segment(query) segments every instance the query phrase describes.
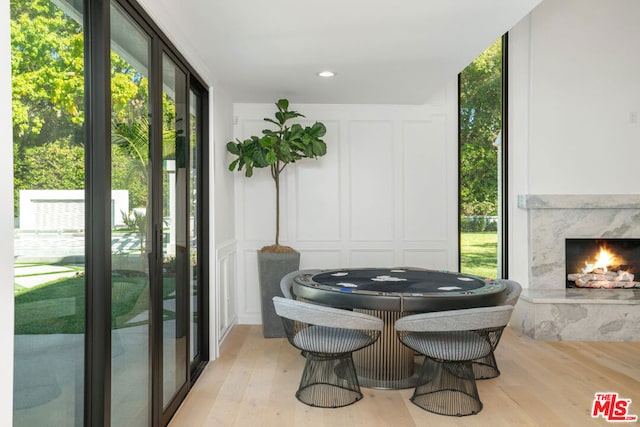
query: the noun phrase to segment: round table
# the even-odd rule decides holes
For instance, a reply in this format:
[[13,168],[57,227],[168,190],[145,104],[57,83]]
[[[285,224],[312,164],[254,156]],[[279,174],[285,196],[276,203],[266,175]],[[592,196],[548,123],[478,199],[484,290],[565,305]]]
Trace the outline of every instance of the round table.
[[330,306],[354,310],[377,316],[384,320],[385,326],[379,339],[375,344],[354,353],[360,386],[387,389],[409,388],[415,384],[414,371],[414,352],[401,344],[396,335],[394,327],[395,321],[401,317],[414,313],[498,305],[504,302],[506,287],[500,280],[440,270],[440,271],[406,267],[402,268],[367,268],[326,270],[313,274],[300,274],[293,279],[293,291],[298,298]]

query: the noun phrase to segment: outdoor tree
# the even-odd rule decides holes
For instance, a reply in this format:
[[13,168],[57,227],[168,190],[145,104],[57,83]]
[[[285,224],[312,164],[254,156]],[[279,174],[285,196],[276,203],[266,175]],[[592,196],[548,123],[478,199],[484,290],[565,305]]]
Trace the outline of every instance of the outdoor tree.
[[30,188],[45,189],[71,189],[84,188],[84,174],[82,169],[77,166],[82,165],[84,160],[84,150],[81,146],[73,145],[67,141],[62,140],[35,147],[30,147],[25,150],[25,157],[20,164],[24,169],[21,174],[21,178]]
[[494,144],[502,128],[502,42],[498,40],[462,71],[460,78],[460,185],[461,211],[462,215],[496,215],[498,207],[498,163],[497,148]]
[[11,0],[12,80],[13,99],[12,103],[14,135],[19,137],[22,147],[37,145],[73,134],[75,129],[83,120],[84,79],[83,36],[81,24],[68,17],[49,0]]
[[[12,102],[14,146],[14,175],[15,205],[18,210],[19,191],[26,189],[84,189],[84,151],[85,147],[84,118],[84,41],[82,21],[60,9],[52,0],[11,0]],[[134,126],[130,117],[148,117],[148,79],[135,69],[116,53],[112,51],[111,58],[112,103],[114,120]],[[114,188],[128,188],[130,192],[130,202],[135,206],[144,205],[143,197],[147,190],[135,172],[140,172],[136,165],[127,160],[125,150],[111,153],[117,161],[112,171]]]

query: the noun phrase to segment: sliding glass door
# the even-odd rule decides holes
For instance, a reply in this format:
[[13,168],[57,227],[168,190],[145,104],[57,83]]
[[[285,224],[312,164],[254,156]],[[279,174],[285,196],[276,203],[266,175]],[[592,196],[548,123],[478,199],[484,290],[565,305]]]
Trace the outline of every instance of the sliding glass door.
[[206,200],[206,111],[207,91],[200,79],[140,7],[130,0],[11,0],[12,38],[15,215],[15,359],[14,426],[166,426],[207,359],[207,296],[208,269],[202,264],[208,253]]
[[189,362],[187,351],[187,307],[189,294],[187,220],[188,209],[187,204],[188,173],[187,108],[187,76],[165,52],[162,58],[162,189],[161,195],[162,199],[162,251],[163,257],[162,280],[162,407],[166,410],[173,397],[186,385]]
[[150,236],[153,200],[158,196],[152,193],[151,143],[149,85],[151,57],[151,37],[117,5],[112,5],[111,10],[111,170],[111,191],[123,200],[120,209],[112,208],[111,257],[112,280],[111,285],[111,425],[148,426],[150,418],[150,381],[151,361],[149,356],[150,342],[150,290],[152,266],[153,242]]
[[15,220],[14,241],[15,303],[13,412],[14,426],[81,425],[84,415],[84,397],[86,390],[84,378],[86,329],[85,310],[87,297],[86,293],[85,256],[87,241],[85,233],[85,158],[84,109],[85,91],[83,59],[84,51],[84,11],[81,4],[76,10],[63,1],[41,0],[11,0],[11,24],[14,190],[14,212]]

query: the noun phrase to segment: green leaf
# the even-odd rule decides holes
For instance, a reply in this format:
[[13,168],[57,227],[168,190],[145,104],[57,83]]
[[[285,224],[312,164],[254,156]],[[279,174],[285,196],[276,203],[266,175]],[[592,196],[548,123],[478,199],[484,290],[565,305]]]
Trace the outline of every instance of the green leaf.
[[267,149],[271,149],[276,145],[277,141],[277,137],[276,137],[270,133],[269,133],[260,138],[260,146],[263,148]]
[[265,152],[261,149],[254,151],[252,157],[253,161],[254,161],[256,166],[259,167],[264,167],[268,165],[267,158],[266,160]]
[[264,136],[269,136],[273,137],[277,139],[278,136],[280,131],[276,131],[268,129],[263,129],[262,132]]
[[288,139],[298,139],[302,136],[303,130],[302,126],[296,123],[290,129],[289,136],[288,134]]
[[290,145],[286,142],[283,141],[280,145],[280,151],[283,156],[290,156],[291,154],[291,149]]
[[231,141],[227,143],[227,151],[228,151],[233,154],[238,155],[240,154],[240,147],[239,149],[240,144],[237,144],[232,141]]
[[324,124],[319,122],[315,122],[310,129],[309,132],[313,137],[318,138],[323,137],[326,133],[326,128]]
[[318,139],[314,139],[312,142],[312,147],[313,155],[316,156],[322,156],[326,154],[326,144]]
[[291,140],[290,143],[291,150],[300,151],[302,151],[303,150],[305,145],[302,138],[299,138],[295,140]]
[[239,161],[239,159],[235,159],[228,167],[229,171],[234,171]]
[[276,163],[277,159],[277,157],[276,152],[272,150],[272,151],[267,152],[266,157],[266,162],[270,164],[272,164]]
[[242,157],[238,159],[239,161],[237,169],[240,172],[245,164],[244,158]]
[[261,149],[261,144],[260,140],[261,139],[256,136],[252,136],[252,137],[244,142],[245,147],[245,151],[252,152]]
[[276,105],[279,110],[279,111],[283,112],[288,110],[289,102],[287,99],[281,99],[277,101]]
[[307,157],[313,157],[313,149],[311,144],[306,144],[304,147],[303,152],[304,150],[304,156]]
[[283,113],[285,118],[285,121],[288,120],[299,117],[305,117],[305,116],[295,111],[288,111]]

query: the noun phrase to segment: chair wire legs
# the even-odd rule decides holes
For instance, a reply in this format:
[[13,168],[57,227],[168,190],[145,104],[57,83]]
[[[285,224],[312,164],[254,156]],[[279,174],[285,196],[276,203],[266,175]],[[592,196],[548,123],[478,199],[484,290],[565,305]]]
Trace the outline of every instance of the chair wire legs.
[[339,356],[329,356],[306,352],[306,361],[299,388],[296,394],[298,400],[310,406],[328,408],[335,408],[349,405],[358,401],[363,397],[358,382],[352,357],[350,353]]
[[488,379],[494,378],[500,375],[500,372],[498,368],[494,353],[492,352],[484,358],[477,359],[473,361],[473,369],[474,375],[477,380]]
[[417,385],[411,400],[416,405],[427,411],[441,415],[458,416],[472,415],[478,413],[482,408],[482,403],[479,398],[471,362],[443,362],[425,358]]

